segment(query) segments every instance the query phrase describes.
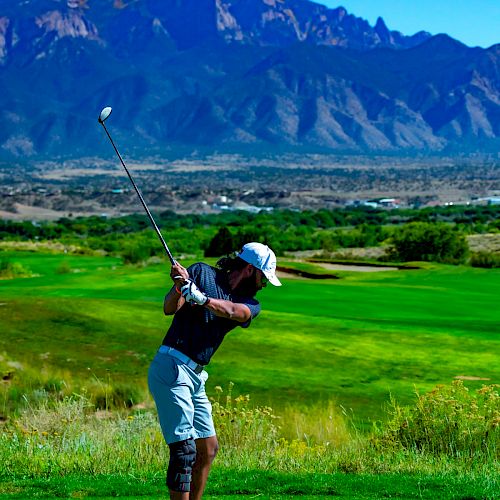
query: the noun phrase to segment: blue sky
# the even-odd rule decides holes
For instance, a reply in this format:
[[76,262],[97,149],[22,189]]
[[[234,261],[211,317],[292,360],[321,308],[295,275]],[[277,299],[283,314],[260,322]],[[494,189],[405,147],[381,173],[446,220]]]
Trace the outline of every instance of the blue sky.
[[480,46],[485,48],[500,42],[500,0],[338,0],[312,0],[330,7],[337,7],[341,5],[350,13],[368,20],[373,26],[378,16],[382,17],[390,29],[400,31],[407,35],[411,35],[421,30],[427,31],[433,34],[446,33],[456,39],[470,46]]

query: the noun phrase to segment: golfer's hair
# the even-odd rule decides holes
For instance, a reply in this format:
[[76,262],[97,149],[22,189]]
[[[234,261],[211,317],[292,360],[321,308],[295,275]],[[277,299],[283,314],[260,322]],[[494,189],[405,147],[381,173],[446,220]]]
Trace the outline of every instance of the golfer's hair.
[[236,251],[234,254],[224,257],[223,257],[217,261],[216,266],[217,268],[227,275],[234,271],[238,271],[244,268],[249,263],[238,257]]

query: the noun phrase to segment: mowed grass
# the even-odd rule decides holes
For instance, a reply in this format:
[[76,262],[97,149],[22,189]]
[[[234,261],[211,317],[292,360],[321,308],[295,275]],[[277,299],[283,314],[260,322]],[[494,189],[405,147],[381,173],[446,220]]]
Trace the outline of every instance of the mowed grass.
[[[228,498],[235,499],[260,498],[265,499],[289,499],[299,497],[303,499],[334,498],[353,500],[389,498],[443,500],[494,498],[486,493],[486,481],[479,477],[473,479],[442,475],[416,476],[404,474],[322,474],[314,473],[286,474],[269,471],[251,470],[247,471],[213,468],[204,497],[208,499]],[[97,475],[92,477],[74,474],[69,476],[32,479],[23,479],[0,482],[0,498],[11,499],[42,498],[139,498],[162,499],[166,498],[163,476],[158,475],[137,477],[129,475]]]
[[[288,406],[326,406],[332,401],[346,409],[360,425],[382,417],[391,393],[401,404],[412,400],[414,388],[422,392],[460,376],[486,380],[467,380],[466,384],[474,388],[500,382],[500,307],[500,271],[462,267],[429,265],[419,270],[365,273],[339,272],[340,280],[283,279],[283,288],[268,287],[259,296],[264,310],[249,329],[237,329],[229,334],[209,367],[208,391],[213,393],[214,386],[235,382],[234,394],[249,393],[254,401],[271,405],[278,411]],[[41,276],[0,281],[0,352],[6,352],[9,358],[30,366],[58,370],[74,380],[109,379],[141,386],[146,394],[147,367],[171,321],[162,314],[163,295],[170,285],[168,264],[145,267],[124,267],[112,258],[4,252],[0,256],[20,263]],[[64,259],[74,272],[59,275],[56,271]]]
[[[380,402],[387,401],[390,392],[399,399],[409,397],[414,386],[419,390],[424,391],[439,383],[449,383],[456,375],[489,379],[490,383],[498,383],[500,375],[499,312],[497,301],[500,290],[499,274],[466,268],[435,267],[423,270],[369,273],[343,273],[342,280],[323,282],[290,280],[283,289],[266,291],[266,300],[269,295],[269,306],[257,328],[259,335],[249,335],[242,350],[242,342],[237,342],[245,332],[238,331],[222,348],[237,351],[230,358],[235,369],[244,351],[251,353],[256,352],[253,375],[262,379],[261,386],[267,379],[273,394],[288,392],[286,396],[309,403],[318,399],[333,398],[345,406],[354,408],[356,416],[379,415]],[[259,346],[266,345],[265,356],[261,359]],[[468,383],[473,386],[485,382],[477,381]],[[297,381],[292,387],[286,382],[291,380]],[[236,383],[242,380],[233,376]]]

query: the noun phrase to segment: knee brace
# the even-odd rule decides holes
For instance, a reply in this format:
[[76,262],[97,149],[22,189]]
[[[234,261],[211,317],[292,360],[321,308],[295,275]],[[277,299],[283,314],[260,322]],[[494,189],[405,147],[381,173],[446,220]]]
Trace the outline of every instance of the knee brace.
[[173,491],[186,492],[190,492],[190,486],[193,466],[196,458],[196,445],[194,439],[186,440],[169,444],[170,456],[166,483],[168,488]]

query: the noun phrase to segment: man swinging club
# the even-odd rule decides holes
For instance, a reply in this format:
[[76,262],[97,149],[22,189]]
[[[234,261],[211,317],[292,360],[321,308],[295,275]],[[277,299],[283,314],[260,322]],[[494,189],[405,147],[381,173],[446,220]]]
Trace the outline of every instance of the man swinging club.
[[254,296],[269,282],[276,286],[282,285],[276,276],[276,257],[272,250],[265,245],[256,242],[244,245],[241,251],[234,256],[220,259],[215,267],[199,262],[186,269],[174,260],[170,275],[174,284],[164,299],[164,314],[174,316],[172,323],[149,369],[148,382],[157,407],[162,432],[171,452],[166,483],[172,499],[201,499],[212,462],[219,448],[211,412],[212,408],[205,391],[205,385],[208,375],[204,369],[228,332],[238,326],[247,328],[260,311],[260,305]]
[[251,321],[260,311],[260,306],[253,296],[269,282],[276,286],[282,285],[276,276],[276,257],[270,248],[259,243],[247,243],[236,257],[220,259],[216,269],[200,262],[186,269],[175,261],[142,195],[118,150],[105,124],[113,109],[108,106],[103,108],[98,118],[140,200],[143,207],[172,265],[170,276],[175,283],[164,299],[164,311],[166,315],[176,315],[149,369],[148,383],[157,406],[162,431],[170,450],[170,460],[167,475],[167,484],[172,499],[201,499],[212,461],[218,449],[218,445],[211,414],[211,405],[205,393],[205,385],[208,375],[203,368],[207,365],[226,334],[237,326],[248,327]]

